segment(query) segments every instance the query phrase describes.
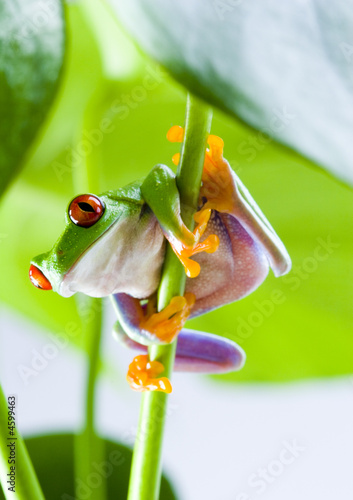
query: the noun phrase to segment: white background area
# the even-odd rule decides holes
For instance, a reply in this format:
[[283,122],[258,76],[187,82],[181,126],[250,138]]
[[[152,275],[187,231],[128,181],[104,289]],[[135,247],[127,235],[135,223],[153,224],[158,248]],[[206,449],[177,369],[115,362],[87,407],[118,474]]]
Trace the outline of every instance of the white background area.
[[[353,379],[349,377],[283,385],[253,384],[235,386],[218,383],[203,376],[176,374],[173,379],[173,393],[170,398],[164,447],[164,467],[178,495],[180,500],[255,500],[351,500],[353,495]],[[4,310],[1,315],[0,360],[0,377],[6,393],[18,395],[18,425],[23,434],[30,435],[78,430],[83,421],[81,405],[86,364],[84,356],[72,347],[58,349],[56,355],[34,376],[28,378],[27,383],[19,376],[18,366],[31,366],[34,356],[52,342],[43,330]],[[99,383],[98,423],[101,434],[131,445],[136,432],[140,395],[131,391],[125,382],[125,375],[133,354],[115,342],[110,332],[115,317],[110,309],[107,314],[102,355],[115,365],[120,374],[117,381],[102,376]]]

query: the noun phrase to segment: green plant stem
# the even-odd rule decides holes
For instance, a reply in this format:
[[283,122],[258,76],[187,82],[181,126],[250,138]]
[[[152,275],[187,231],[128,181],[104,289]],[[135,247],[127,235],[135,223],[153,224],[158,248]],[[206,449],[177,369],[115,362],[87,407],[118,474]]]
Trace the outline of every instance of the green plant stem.
[[[0,481],[6,500],[45,500],[32,463],[28,453],[27,449],[23,440],[17,429],[15,431],[15,436],[10,436],[8,430],[8,406],[6,398],[0,385]],[[15,452],[16,456],[15,473],[15,493],[7,489],[11,486],[6,482],[10,479],[8,475],[10,472],[10,465],[8,461],[10,450],[8,446],[11,442],[15,442]]]
[[[100,348],[102,333],[102,300],[78,294],[77,299],[78,309],[82,322],[82,347],[88,358],[88,368],[85,398],[85,423],[83,431],[75,437],[75,462],[76,496],[80,499],[80,489],[83,483],[87,489],[92,482],[89,478],[97,475],[97,470],[93,465],[105,462],[105,443],[96,432],[95,419],[95,406],[97,390],[97,382],[100,366]],[[80,168],[73,169],[73,183],[77,194],[82,192],[99,193],[99,170],[97,166],[96,157],[91,154],[81,160]],[[106,476],[100,474],[100,479],[91,495],[94,500],[105,500],[107,496]],[[89,131],[93,128],[91,107],[86,113],[82,129],[86,127]]]
[[[97,470],[93,465],[94,463],[99,464],[105,461],[105,449],[104,442],[97,434],[95,427],[95,421],[96,383],[100,366],[100,348],[102,328],[102,307],[101,300],[85,296],[81,296],[79,300],[81,307],[84,300],[84,306],[83,310],[88,314],[87,318],[83,320],[83,340],[84,348],[89,360],[88,367],[85,401],[85,424],[83,432],[76,436],[75,445],[75,460],[77,497],[79,495],[80,485],[91,485],[89,478],[91,474],[97,475]],[[106,500],[106,479],[102,474],[92,496],[96,500]]]
[[[131,470],[128,500],[158,500],[160,487],[162,463],[162,449],[167,403],[167,394],[160,392],[145,392],[142,396],[138,432],[135,445]],[[193,215],[197,209],[200,186],[206,146],[212,118],[212,112],[210,108],[202,103],[196,98],[189,96],[187,106],[185,134],[177,176],[177,181],[181,202],[181,214],[186,225],[191,229],[193,228]],[[158,293],[158,310],[161,310],[168,305],[173,296],[184,294],[185,282],[185,271],[169,245],[168,246]],[[152,346],[149,350],[150,359],[162,362],[165,368],[164,376],[171,377],[174,364],[176,341],[171,344],[159,346]]]

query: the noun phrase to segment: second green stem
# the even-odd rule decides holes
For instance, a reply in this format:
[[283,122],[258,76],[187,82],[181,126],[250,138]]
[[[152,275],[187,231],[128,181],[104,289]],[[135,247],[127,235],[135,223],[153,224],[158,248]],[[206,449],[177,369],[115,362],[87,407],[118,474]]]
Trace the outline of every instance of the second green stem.
[[[162,449],[167,403],[167,394],[159,392],[144,392],[142,399],[137,437],[136,439],[131,470],[128,500],[158,500],[160,487],[162,463]],[[197,209],[203,167],[208,135],[210,131],[212,115],[211,109],[196,98],[189,96],[187,106],[185,134],[177,176],[177,184],[180,195],[181,207],[181,213],[184,223],[192,230],[194,225],[193,216]],[[170,246],[168,246],[161,280],[158,292],[158,311],[164,309],[173,297],[184,293],[186,279],[184,269]],[[152,346],[149,350],[150,359],[162,362],[165,368],[164,376],[171,377],[173,369],[176,349],[176,341],[168,345]]]

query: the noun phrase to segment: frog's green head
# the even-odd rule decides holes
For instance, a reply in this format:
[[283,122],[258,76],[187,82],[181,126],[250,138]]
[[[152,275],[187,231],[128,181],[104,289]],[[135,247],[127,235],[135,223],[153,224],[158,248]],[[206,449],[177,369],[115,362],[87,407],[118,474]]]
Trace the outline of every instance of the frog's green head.
[[86,194],[75,197],[69,205],[66,214],[66,223],[64,231],[59,239],[51,250],[32,259],[29,272],[30,279],[36,287],[46,290],[53,290],[63,295],[62,284],[67,274],[74,265],[117,220],[123,218],[126,211],[126,206],[124,202],[118,203],[111,197],[109,192],[98,197],[91,194]]

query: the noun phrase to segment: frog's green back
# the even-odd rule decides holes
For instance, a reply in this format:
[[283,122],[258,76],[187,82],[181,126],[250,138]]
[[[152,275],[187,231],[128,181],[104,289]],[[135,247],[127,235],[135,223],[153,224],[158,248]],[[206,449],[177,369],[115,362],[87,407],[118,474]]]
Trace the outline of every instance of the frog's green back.
[[142,179],[131,183],[121,188],[114,190],[110,190],[103,193],[99,196],[106,196],[112,200],[119,202],[127,201],[128,202],[134,202],[140,205],[143,205],[144,201],[141,191],[141,187],[144,179]]

